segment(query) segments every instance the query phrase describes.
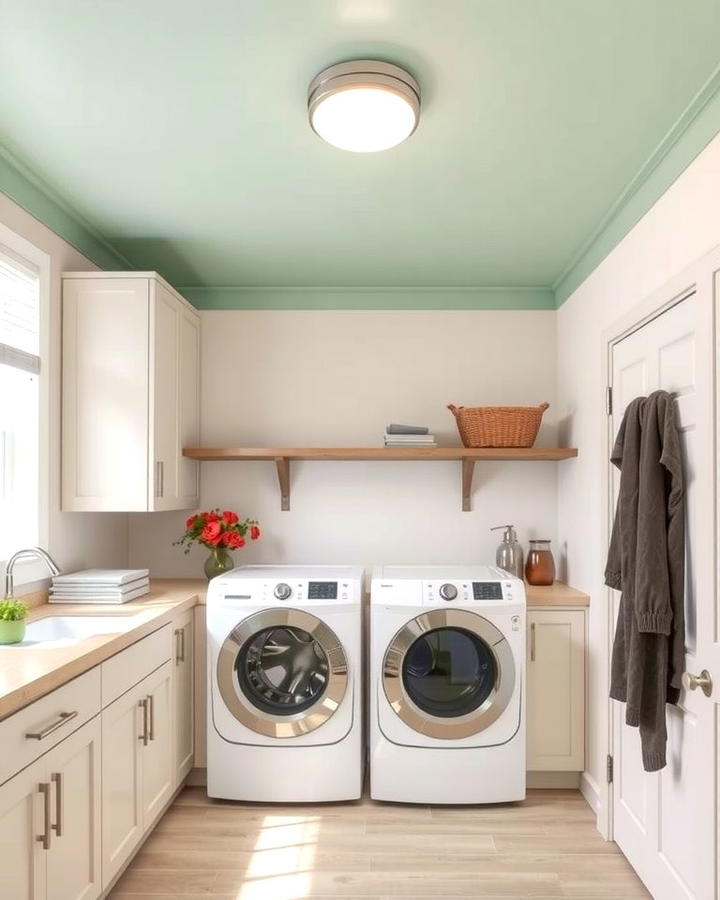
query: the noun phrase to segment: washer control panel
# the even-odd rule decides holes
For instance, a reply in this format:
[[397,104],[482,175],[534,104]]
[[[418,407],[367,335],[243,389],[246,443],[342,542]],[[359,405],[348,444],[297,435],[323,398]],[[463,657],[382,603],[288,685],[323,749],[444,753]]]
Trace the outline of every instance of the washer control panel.
[[339,605],[354,605],[361,601],[363,588],[363,569],[355,566],[299,566],[250,566],[242,567],[217,577],[210,582],[208,593],[208,605],[217,605],[246,611],[259,608],[288,607],[325,607]]
[[330,601],[349,602],[353,600],[356,594],[354,582],[350,581],[326,580],[305,580],[289,581],[271,581],[262,583],[262,597],[264,602],[273,601],[289,602],[293,604],[312,602],[322,603]]
[[522,591],[516,596],[513,581],[467,581],[428,581],[423,583],[423,605],[441,606],[453,604],[470,605],[486,603],[510,602],[523,599]]

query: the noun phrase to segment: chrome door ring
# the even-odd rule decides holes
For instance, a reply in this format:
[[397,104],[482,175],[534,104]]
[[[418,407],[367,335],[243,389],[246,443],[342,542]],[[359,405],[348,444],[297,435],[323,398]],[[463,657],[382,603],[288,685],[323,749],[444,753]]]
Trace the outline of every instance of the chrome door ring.
[[[434,738],[450,740],[464,738],[480,733],[496,721],[508,705],[512,697],[516,680],[515,665],[511,648],[501,631],[488,620],[476,613],[454,609],[438,609],[421,614],[404,625],[393,638],[385,653],[382,670],[383,688],[389,704],[402,721],[419,733]],[[419,708],[412,700],[405,689],[402,676],[404,658],[411,646],[426,633],[444,628],[452,628],[466,631],[480,638],[486,645],[494,658],[496,673],[496,679],[490,694],[478,708],[465,715],[445,718],[431,715]]]
[[[235,626],[223,643],[219,651],[216,672],[218,686],[222,699],[230,713],[242,724],[259,734],[277,738],[292,738],[308,733],[320,727],[337,711],[345,695],[348,679],[348,667],[346,655],[337,636],[327,624],[308,612],[289,608],[273,608],[253,614]],[[262,711],[247,698],[240,688],[235,668],[239,652],[257,633],[266,629],[284,627],[300,629],[308,633],[320,646],[327,658],[329,667],[328,682],[322,694],[312,706],[296,714],[276,715]]]

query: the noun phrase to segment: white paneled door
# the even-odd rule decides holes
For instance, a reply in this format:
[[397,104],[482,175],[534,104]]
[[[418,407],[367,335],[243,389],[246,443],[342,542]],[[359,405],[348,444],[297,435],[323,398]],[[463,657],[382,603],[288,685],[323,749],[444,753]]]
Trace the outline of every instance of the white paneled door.
[[[716,788],[717,696],[720,685],[720,668],[717,664],[717,604],[715,586],[715,426],[713,356],[713,279],[698,279],[670,306],[611,346],[611,372],[613,399],[612,436],[616,435],[624,412],[631,399],[663,388],[674,395],[682,437],[686,480],[686,673],[698,674],[706,668],[715,674],[719,683],[710,699],[700,690],[683,690],[678,706],[667,706],[668,743],[666,767],[660,773],[643,772],[638,729],[624,725],[624,704],[613,702],[613,836],[656,900],[710,900],[716,896]],[[619,474],[613,467],[611,478],[614,499],[618,496]],[[620,595],[613,592],[616,618]]]

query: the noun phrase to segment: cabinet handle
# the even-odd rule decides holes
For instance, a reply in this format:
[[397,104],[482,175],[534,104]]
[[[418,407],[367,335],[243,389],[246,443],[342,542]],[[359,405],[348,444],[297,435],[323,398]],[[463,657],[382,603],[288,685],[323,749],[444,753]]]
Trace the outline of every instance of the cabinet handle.
[[531,662],[534,662],[536,657],[536,644],[535,639],[536,631],[536,627],[535,623],[531,623],[531,630],[530,653],[530,658]]
[[44,729],[38,732],[30,732],[25,735],[26,739],[32,739],[40,741],[44,739],[53,733],[65,724],[79,715],[77,711],[59,713],[59,718]]
[[156,497],[161,498],[164,496],[164,465],[163,461],[159,460],[156,463],[156,489],[155,493]]
[[154,696],[149,694],[147,698],[149,710],[149,724],[148,735],[149,741],[155,741],[154,716]]
[[148,702],[147,698],[144,698],[139,701],[138,705],[143,711],[143,731],[139,738],[143,743],[143,746],[147,746],[149,737],[148,734]]
[[63,836],[63,811],[64,807],[63,790],[63,782],[62,773],[51,773],[51,780],[55,785],[55,814],[56,822],[51,827],[56,833],[57,837]]
[[49,850],[51,846],[51,831],[50,820],[51,816],[50,805],[51,801],[50,794],[50,783],[40,783],[38,790],[43,796],[44,831],[42,835],[37,836],[36,840],[41,843],[44,850]]
[[176,639],[176,655],[175,662],[178,664],[185,661],[185,649],[184,628],[179,628],[174,631]]

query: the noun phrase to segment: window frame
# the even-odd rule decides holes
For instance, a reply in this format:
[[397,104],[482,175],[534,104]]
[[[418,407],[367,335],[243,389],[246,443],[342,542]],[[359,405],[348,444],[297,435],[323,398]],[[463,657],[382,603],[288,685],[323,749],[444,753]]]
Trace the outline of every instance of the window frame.
[[[51,346],[51,258],[47,253],[5,225],[0,222],[0,246],[9,251],[10,255],[18,257],[19,264],[28,263],[38,272],[39,328],[39,350],[40,370],[38,374],[38,443],[38,545],[47,549],[49,541],[49,510],[51,497],[50,460],[51,425],[50,416],[50,396],[55,382]],[[26,586],[48,579],[47,568],[38,560],[20,560],[14,570],[15,587]],[[0,560],[0,575],[4,577],[7,560]],[[13,352],[21,363],[21,358],[30,356],[18,350]]]

